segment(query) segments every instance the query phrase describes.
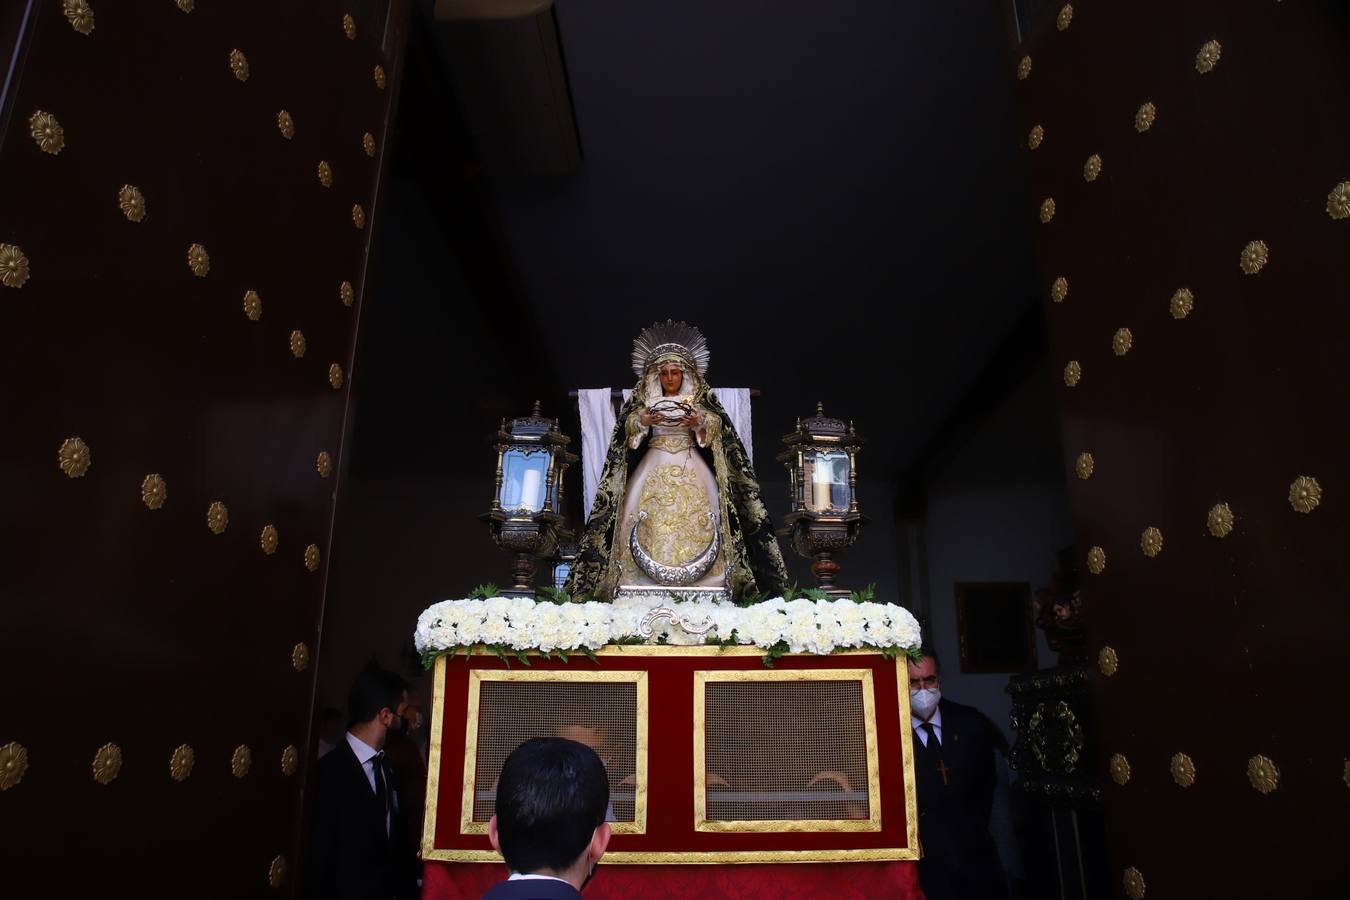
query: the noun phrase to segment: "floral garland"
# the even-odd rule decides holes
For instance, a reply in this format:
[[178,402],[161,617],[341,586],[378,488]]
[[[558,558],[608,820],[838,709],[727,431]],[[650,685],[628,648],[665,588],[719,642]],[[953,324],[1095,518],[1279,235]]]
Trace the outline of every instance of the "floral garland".
[[874,649],[888,656],[915,655],[922,640],[919,624],[908,610],[896,605],[857,600],[803,597],[770,599],[747,606],[710,602],[669,603],[686,621],[700,618],[712,626],[692,640],[659,628],[646,638],[640,628],[653,607],[592,602],[556,602],[518,597],[491,596],[438,602],[420,614],[415,635],[415,647],[428,665],[438,656],[459,654],[480,646],[503,657],[514,656],[527,665],[527,650],[567,659],[569,654],[593,656],[595,650],[610,644],[661,643],[698,643],[728,646],[756,646],[766,651],[765,664],[786,653],[828,654],[845,649]]

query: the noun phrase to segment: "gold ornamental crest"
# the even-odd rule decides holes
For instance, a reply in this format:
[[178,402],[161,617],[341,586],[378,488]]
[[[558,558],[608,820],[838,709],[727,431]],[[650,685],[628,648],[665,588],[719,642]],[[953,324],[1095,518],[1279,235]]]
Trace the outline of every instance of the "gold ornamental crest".
[[363,208],[360,204],[354,204],[351,211],[351,218],[354,226],[359,230],[364,229],[366,218],[365,212]]
[[281,770],[284,776],[292,776],[296,773],[298,765],[298,751],[294,745],[288,745],[284,749],[281,758]]
[[229,520],[228,509],[222,501],[214,501],[209,505],[207,513],[207,524],[209,529],[213,534],[220,535],[226,530]]
[[311,543],[304,549],[303,560],[305,569],[310,572],[314,572],[318,570],[320,561],[320,551],[316,544]]
[[1102,573],[1106,566],[1106,555],[1103,549],[1099,546],[1094,546],[1089,549],[1087,556],[1087,565],[1088,569],[1092,574],[1097,575]]
[[1177,785],[1183,788],[1187,788],[1193,785],[1196,779],[1196,769],[1193,761],[1187,754],[1179,752],[1171,757],[1169,769],[1172,777]]
[[187,260],[190,269],[195,276],[204,277],[208,274],[210,267],[210,258],[206,249],[201,243],[192,243],[188,249]]
[[295,127],[293,118],[287,110],[283,109],[277,113],[277,123],[278,129],[283,138],[287,140],[293,139],[295,132]]
[[1240,255],[1240,267],[1245,274],[1254,275],[1260,272],[1269,261],[1269,249],[1265,242],[1260,240],[1253,240],[1246,244]]
[[31,115],[29,120],[30,128],[30,135],[42,151],[51,155],[58,155],[64,147],[64,130],[54,115],[42,110],[35,110]]
[[1210,40],[1201,46],[1195,58],[1195,70],[1201,74],[1207,74],[1215,68],[1220,60],[1222,47],[1218,40]]
[[240,50],[236,48],[231,50],[228,57],[229,67],[235,78],[241,82],[246,82],[250,74],[249,65],[245,54]]
[[191,774],[195,761],[195,755],[192,747],[186,744],[182,744],[173,751],[170,761],[170,775],[173,780],[179,782],[185,781]]
[[1102,157],[1095,153],[1088,157],[1083,166],[1083,177],[1085,181],[1090,183],[1095,181],[1100,176],[1102,169]]
[[350,14],[344,14],[342,21],[342,26],[345,36],[350,40],[356,40],[357,32],[356,24],[353,18]]
[[0,283],[9,288],[17,289],[22,287],[29,278],[29,262],[21,248],[16,245],[5,243],[0,243]]
[[1141,533],[1140,544],[1142,552],[1147,556],[1151,558],[1158,556],[1163,548],[1163,536],[1160,530],[1154,526],[1149,526]]
[[1051,297],[1053,302],[1057,303],[1061,303],[1066,299],[1068,292],[1068,283],[1065,277],[1061,276],[1056,278],[1052,283],[1051,290]]
[[1137,111],[1134,120],[1134,126],[1137,132],[1142,133],[1149,131],[1156,120],[1157,112],[1156,106],[1150,101],[1142,104]]
[[302,332],[298,329],[292,331],[289,338],[289,347],[293,356],[298,359],[304,357],[307,347],[307,342]]
[[250,770],[252,759],[251,749],[246,744],[241,744],[234,749],[231,759],[231,773],[235,778],[240,779],[244,778]]
[[83,35],[88,35],[95,29],[95,17],[94,12],[86,0],[63,0],[63,13],[73,29]]
[[1112,348],[1115,355],[1120,356],[1126,355],[1132,347],[1133,341],[1132,331],[1127,327],[1122,327],[1115,332],[1112,339]]
[[1067,30],[1072,20],[1074,11],[1072,4],[1065,4],[1060,10],[1056,19],[1056,28],[1061,32]]
[[58,452],[58,462],[60,470],[70,478],[78,478],[83,476],[92,464],[92,452],[89,446],[79,437],[71,437],[62,442]]
[[341,301],[343,305],[349,307],[353,305],[354,301],[354,290],[352,284],[348,281],[341,281],[339,292]]
[[273,888],[278,888],[284,883],[287,871],[287,866],[285,858],[279,855],[270,862],[268,873],[268,884]]
[[279,544],[279,534],[277,528],[271,524],[266,524],[262,530],[260,536],[260,546],[265,555],[272,555],[276,551]]
[[328,370],[328,380],[331,387],[335,390],[341,389],[344,382],[343,369],[336,363],[332,363]]
[[21,744],[12,741],[0,747],[0,791],[5,791],[20,783],[28,767],[28,753],[26,748]]
[[1043,141],[1044,137],[1044,128],[1038,124],[1032,127],[1028,135],[1027,144],[1029,149],[1034,150],[1039,148]]
[[298,672],[303,671],[307,668],[310,658],[309,649],[305,643],[300,642],[293,647],[291,655],[291,662],[294,669]]
[[1141,900],[1145,896],[1146,886],[1142,873],[1136,868],[1132,866],[1124,870],[1122,881],[1125,894],[1131,900]]
[[1350,217],[1350,181],[1342,181],[1336,185],[1328,195],[1326,203],[1326,211],[1333,220],[1342,220]]
[[373,71],[373,79],[375,84],[378,89],[383,90],[386,85],[386,74],[384,69],[380,64],[375,64]]
[[1073,387],[1077,385],[1081,379],[1082,371],[1081,364],[1076,360],[1071,360],[1066,364],[1063,375],[1064,383],[1069,387]]
[[1316,509],[1320,503],[1322,492],[1321,486],[1315,477],[1300,475],[1290,486],[1288,497],[1289,502],[1293,509],[1301,513],[1309,513]]
[[136,223],[143,221],[146,214],[146,204],[144,196],[137,186],[125,183],[119,190],[118,195],[119,208],[127,220]]
[[243,299],[243,307],[246,317],[251,321],[256,321],[260,318],[262,310],[262,302],[260,296],[257,291],[249,289],[245,293]]
[[1207,526],[1210,533],[1215,537],[1222,538],[1232,532],[1234,525],[1234,514],[1227,503],[1219,503],[1210,509],[1207,518]]
[[1263,795],[1267,795],[1277,789],[1280,776],[1279,770],[1273,761],[1264,755],[1258,754],[1249,759],[1247,767],[1247,776],[1252,787]]
[[92,775],[94,780],[101,785],[108,785],[118,777],[123,763],[123,752],[118,744],[109,742],[104,744],[96,753],[92,762]]
[[1194,303],[1194,295],[1188,288],[1182,287],[1175,291],[1170,301],[1170,312],[1173,318],[1180,320],[1185,318],[1191,313]]
[[1019,62],[1017,68],[1016,72],[1018,80],[1026,80],[1030,75],[1032,68],[1032,58],[1028,55],[1024,55]]
[[1088,480],[1092,475],[1094,470],[1095,462],[1091,453],[1087,452],[1082,452],[1077,458],[1075,464],[1075,472],[1078,478],[1082,480]]
[[1107,677],[1111,677],[1118,671],[1119,663],[1117,652],[1111,646],[1105,646],[1099,651],[1098,658],[1098,667],[1102,674]]
[[156,473],[152,473],[145,476],[141,485],[141,498],[144,504],[151,510],[157,510],[163,507],[167,497],[167,486],[163,477]]
[[316,459],[316,470],[321,478],[327,478],[331,475],[333,466],[332,459],[327,451],[320,451]]
[[1123,786],[1128,783],[1131,777],[1131,767],[1126,757],[1123,754],[1117,753],[1111,756],[1109,762],[1108,767],[1111,778],[1118,785]]
[[326,160],[322,160],[318,163],[317,170],[317,177],[321,185],[326,188],[332,186],[333,174],[331,166]]
[[1043,224],[1047,224],[1053,220],[1056,210],[1056,205],[1053,198],[1047,197],[1042,202],[1039,208],[1039,219]]

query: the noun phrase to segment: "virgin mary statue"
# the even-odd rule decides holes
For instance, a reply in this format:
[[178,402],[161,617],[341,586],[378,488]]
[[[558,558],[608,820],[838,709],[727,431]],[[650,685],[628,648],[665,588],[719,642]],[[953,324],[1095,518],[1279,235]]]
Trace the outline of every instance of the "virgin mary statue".
[[593,506],[567,588],[573,594],[608,599],[672,593],[726,597],[781,592],[787,578],[783,558],[761,498],[755,473],[731,421],[705,380],[709,357],[708,345],[699,330],[682,322],[669,321],[646,328],[634,342],[633,369],[640,381],[620,411]]

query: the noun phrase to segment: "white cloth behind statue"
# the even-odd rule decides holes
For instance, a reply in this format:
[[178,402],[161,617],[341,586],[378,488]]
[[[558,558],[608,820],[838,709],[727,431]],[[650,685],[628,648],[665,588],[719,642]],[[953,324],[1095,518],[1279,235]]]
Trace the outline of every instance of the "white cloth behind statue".
[[[589,519],[605,462],[605,458],[616,420],[612,402],[612,388],[579,389],[578,400],[582,435],[583,505],[585,519]],[[714,388],[713,392],[724,408],[745,448],[747,456],[753,466],[753,450],[751,434],[751,407],[750,390],[745,388]],[[622,393],[624,404],[632,397],[632,389],[624,389]]]
[[615,415],[612,403],[612,392],[610,388],[578,390],[578,400],[582,437],[583,503],[585,520],[589,520],[590,513],[603,471],[608,444],[615,425]]
[[745,449],[747,458],[753,466],[754,462],[751,429],[751,399],[750,390],[746,388],[714,388],[713,393],[726,411]]

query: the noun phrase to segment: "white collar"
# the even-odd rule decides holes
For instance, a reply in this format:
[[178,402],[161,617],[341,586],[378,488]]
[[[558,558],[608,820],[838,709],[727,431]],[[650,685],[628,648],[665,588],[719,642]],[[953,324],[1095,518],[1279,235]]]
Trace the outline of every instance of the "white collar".
[[[935,729],[940,730],[942,726],[941,713],[940,706],[935,709],[932,717],[927,722],[933,725]],[[925,722],[918,717],[912,716],[912,727],[916,730],[920,729]]]
[[349,731],[346,735],[347,742],[353,751],[360,764],[364,765],[368,762],[380,752],[366,744]]
[[553,880],[562,882],[571,885],[566,880],[552,876],[538,874],[512,873],[508,879],[509,881],[532,880]]

